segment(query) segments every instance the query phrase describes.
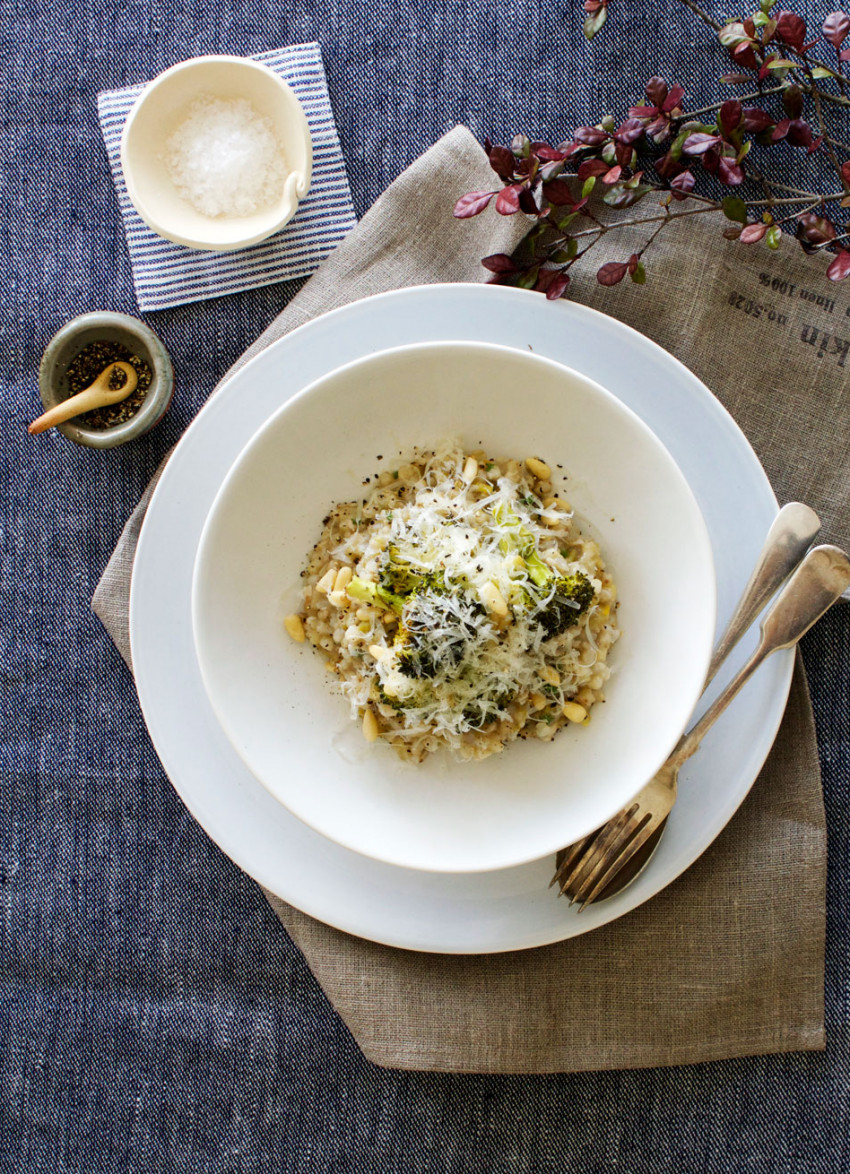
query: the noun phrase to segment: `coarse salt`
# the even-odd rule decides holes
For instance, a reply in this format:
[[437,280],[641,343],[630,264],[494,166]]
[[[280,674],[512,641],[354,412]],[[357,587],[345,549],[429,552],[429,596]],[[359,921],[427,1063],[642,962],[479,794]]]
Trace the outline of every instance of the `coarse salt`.
[[281,146],[270,122],[245,98],[221,99],[202,95],[191,104],[185,117],[166,141],[163,158],[170,178],[180,195],[199,212],[209,217],[230,216],[249,216],[269,208],[279,200],[287,172]]

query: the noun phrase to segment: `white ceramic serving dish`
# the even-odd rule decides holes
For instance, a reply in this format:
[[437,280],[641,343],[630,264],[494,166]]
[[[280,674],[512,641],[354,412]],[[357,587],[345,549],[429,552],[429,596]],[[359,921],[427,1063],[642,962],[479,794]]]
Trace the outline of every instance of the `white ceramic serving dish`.
[[[400,869],[353,852],[316,833],[278,802],[247,768],[221,730],[201,681],[192,633],[191,590],[196,551],[211,506],[229,469],[248,440],[273,412],[308,384],[341,365],[388,347],[426,341],[475,339],[534,351],[568,364],[610,389],[645,420],[668,448],[693,489],[711,536],[718,584],[718,624],[727,624],[778,507],[764,470],[742,432],[706,386],[663,349],[614,318],[570,301],[549,302],[527,291],[484,284],[454,284],[404,289],[351,303],[301,325],[251,359],[211,397],[174,451],[149,502],[134,562],[129,615],[133,670],[144,719],[165,773],[188,811],[219,848],[260,885],[296,908],[345,932],[391,946],[440,953],[487,953],[537,947],[595,930],[633,910],[667,887],[703,853],[738,810],[757,778],[780,726],[792,675],[794,651],[776,652],[750,681],[681,772],[679,798],[649,867],[624,891],[579,913],[549,888],[555,856],[496,872],[452,874]],[[754,650],[758,634],[754,628],[740,642],[695,710],[697,717]]]
[[[269,67],[250,59],[222,54],[189,59],[163,72],[142,91],[127,118],[121,138],[121,163],[129,197],[142,220],[157,234],[173,242],[198,250],[231,251],[259,242],[282,228],[295,215],[299,202],[309,191],[312,172],[312,142],[307,118],[292,88]],[[247,99],[259,114],[269,120],[282,147],[287,174],[278,200],[273,205],[250,216],[205,216],[183,198],[172,183],[163,158],[163,146],[196,99],[205,95],[224,100]]]
[[[263,425],[235,462],[215,499],[200,542],[193,584],[193,629],[202,676],[214,711],[237,753],[278,800],[317,831],[359,853],[403,867],[457,873],[505,868],[543,856],[589,832],[618,811],[660,766],[680,735],[701,693],[715,629],[715,580],[710,541],[696,500],[671,456],[650,429],[616,398],[581,374],[534,354],[486,344],[454,342],[399,348],[341,367],[294,397]],[[588,728],[568,727],[550,744],[523,741],[481,763],[457,763],[442,753],[415,767],[402,763],[387,745],[364,743],[345,702],[331,687],[321,658],[285,635],[281,618],[299,606],[300,572],[330,504],[363,496],[362,479],[417,444],[434,444],[452,434],[499,457],[540,455],[569,474],[563,490],[600,544],[618,585],[622,639],[612,652],[613,678]]]

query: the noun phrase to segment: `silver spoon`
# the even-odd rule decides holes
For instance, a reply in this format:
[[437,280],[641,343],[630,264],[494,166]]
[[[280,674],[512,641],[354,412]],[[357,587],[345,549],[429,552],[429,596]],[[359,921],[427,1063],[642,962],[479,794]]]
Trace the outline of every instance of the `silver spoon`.
[[[798,565],[820,529],[820,520],[815,512],[803,503],[791,502],[780,510],[770,527],[760,554],[739,602],[712,656],[705,682],[706,689],[732,650],[755,621],[767,602],[772,597]],[[596,900],[608,899],[633,882],[646,866],[657,847],[666,825],[666,817],[642,847],[602,891]],[[562,894],[565,865],[584,854],[593,842],[619,815],[580,842],[561,850],[556,857],[556,871],[549,886],[558,885]]]
[[627,808],[607,824],[585,853],[571,850],[564,862],[561,890],[582,907],[600,898],[606,889],[666,818],[675,803],[679,769],[698,749],[704,737],[750,677],[770,654],[778,650],[792,648],[809,629],[837,600],[850,584],[850,560],[839,548],[824,545],[809,551],[761,622],[761,636],[757,649],[690,731],[684,735],[663,766]]

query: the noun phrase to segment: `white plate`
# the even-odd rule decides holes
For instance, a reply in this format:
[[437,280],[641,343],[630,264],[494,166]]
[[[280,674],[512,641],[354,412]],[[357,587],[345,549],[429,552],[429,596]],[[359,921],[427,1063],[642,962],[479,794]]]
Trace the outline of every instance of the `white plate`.
[[[790,687],[793,654],[775,654],[745,688],[681,775],[680,797],[650,868],[620,896],[578,914],[547,890],[554,858],[488,874],[436,874],[403,869],[364,858],[319,836],[277,803],[238,758],[214,717],[201,682],[192,640],[190,598],[194,557],[204,521],[223,478],[248,439],[288,397],[333,368],[374,351],[413,342],[444,339],[482,340],[530,349],[576,368],[616,394],[647,422],[674,456],[696,495],[711,536],[718,579],[718,623],[726,623],[776,511],[776,501],[757,458],[738,427],[704,385],[663,350],[613,319],[571,302],[548,302],[537,294],[494,286],[448,285],[405,290],[354,303],[303,326],[250,361],[203,409],[173,454],[152,499],[142,531],[133,574],[130,615],[133,662],[142,709],[158,753],[173,784],[200,824],[235,862],[268,889],[305,912],[340,929],[393,946],[448,953],[486,953],[548,944],[593,929],[636,907],[673,880],[705,850],[739,806],[756,777],[775,737]],[[718,688],[755,643],[751,633],[715,683]]]

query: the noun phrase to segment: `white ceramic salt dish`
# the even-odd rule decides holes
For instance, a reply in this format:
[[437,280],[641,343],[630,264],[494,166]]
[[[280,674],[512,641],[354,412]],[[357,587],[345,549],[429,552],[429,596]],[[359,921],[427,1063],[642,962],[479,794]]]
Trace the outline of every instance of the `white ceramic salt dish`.
[[[258,242],[278,231],[295,215],[299,202],[309,190],[312,172],[312,144],[309,126],[301,105],[291,87],[271,69],[255,61],[234,56],[216,55],[189,59],[163,72],[143,90],[127,117],[121,139],[121,162],[129,197],[140,217],[155,233],[172,242],[197,250],[232,251]],[[281,146],[287,176],[277,202],[251,215],[210,217],[196,210],[179,192],[170,178],[164,158],[164,146],[196,100],[205,96],[225,101],[246,99],[261,117],[268,119]]]
[[[609,820],[655,774],[678,740],[702,692],[715,628],[715,577],[710,540],[695,497],[672,457],[651,430],[612,394],[576,371],[527,351],[471,342],[433,342],[385,351],[338,368],[287,401],[258,431],[231,468],[215,499],[198,546],[191,615],[201,677],[222,729],[248,768],[289,811],[324,836],[364,856],[416,870],[457,873],[504,869],[553,853]],[[611,652],[612,677],[588,727],[569,726],[551,744],[532,737],[480,762],[457,763],[442,751],[415,767],[400,761],[387,744],[367,744],[318,656],[286,635],[282,618],[300,607],[303,567],[331,504],[364,497],[363,477],[376,471],[376,453],[398,460],[416,444],[431,445],[451,435],[502,458],[537,453],[569,472],[555,477],[579,515],[581,528],[598,539],[617,585],[622,636]]]

